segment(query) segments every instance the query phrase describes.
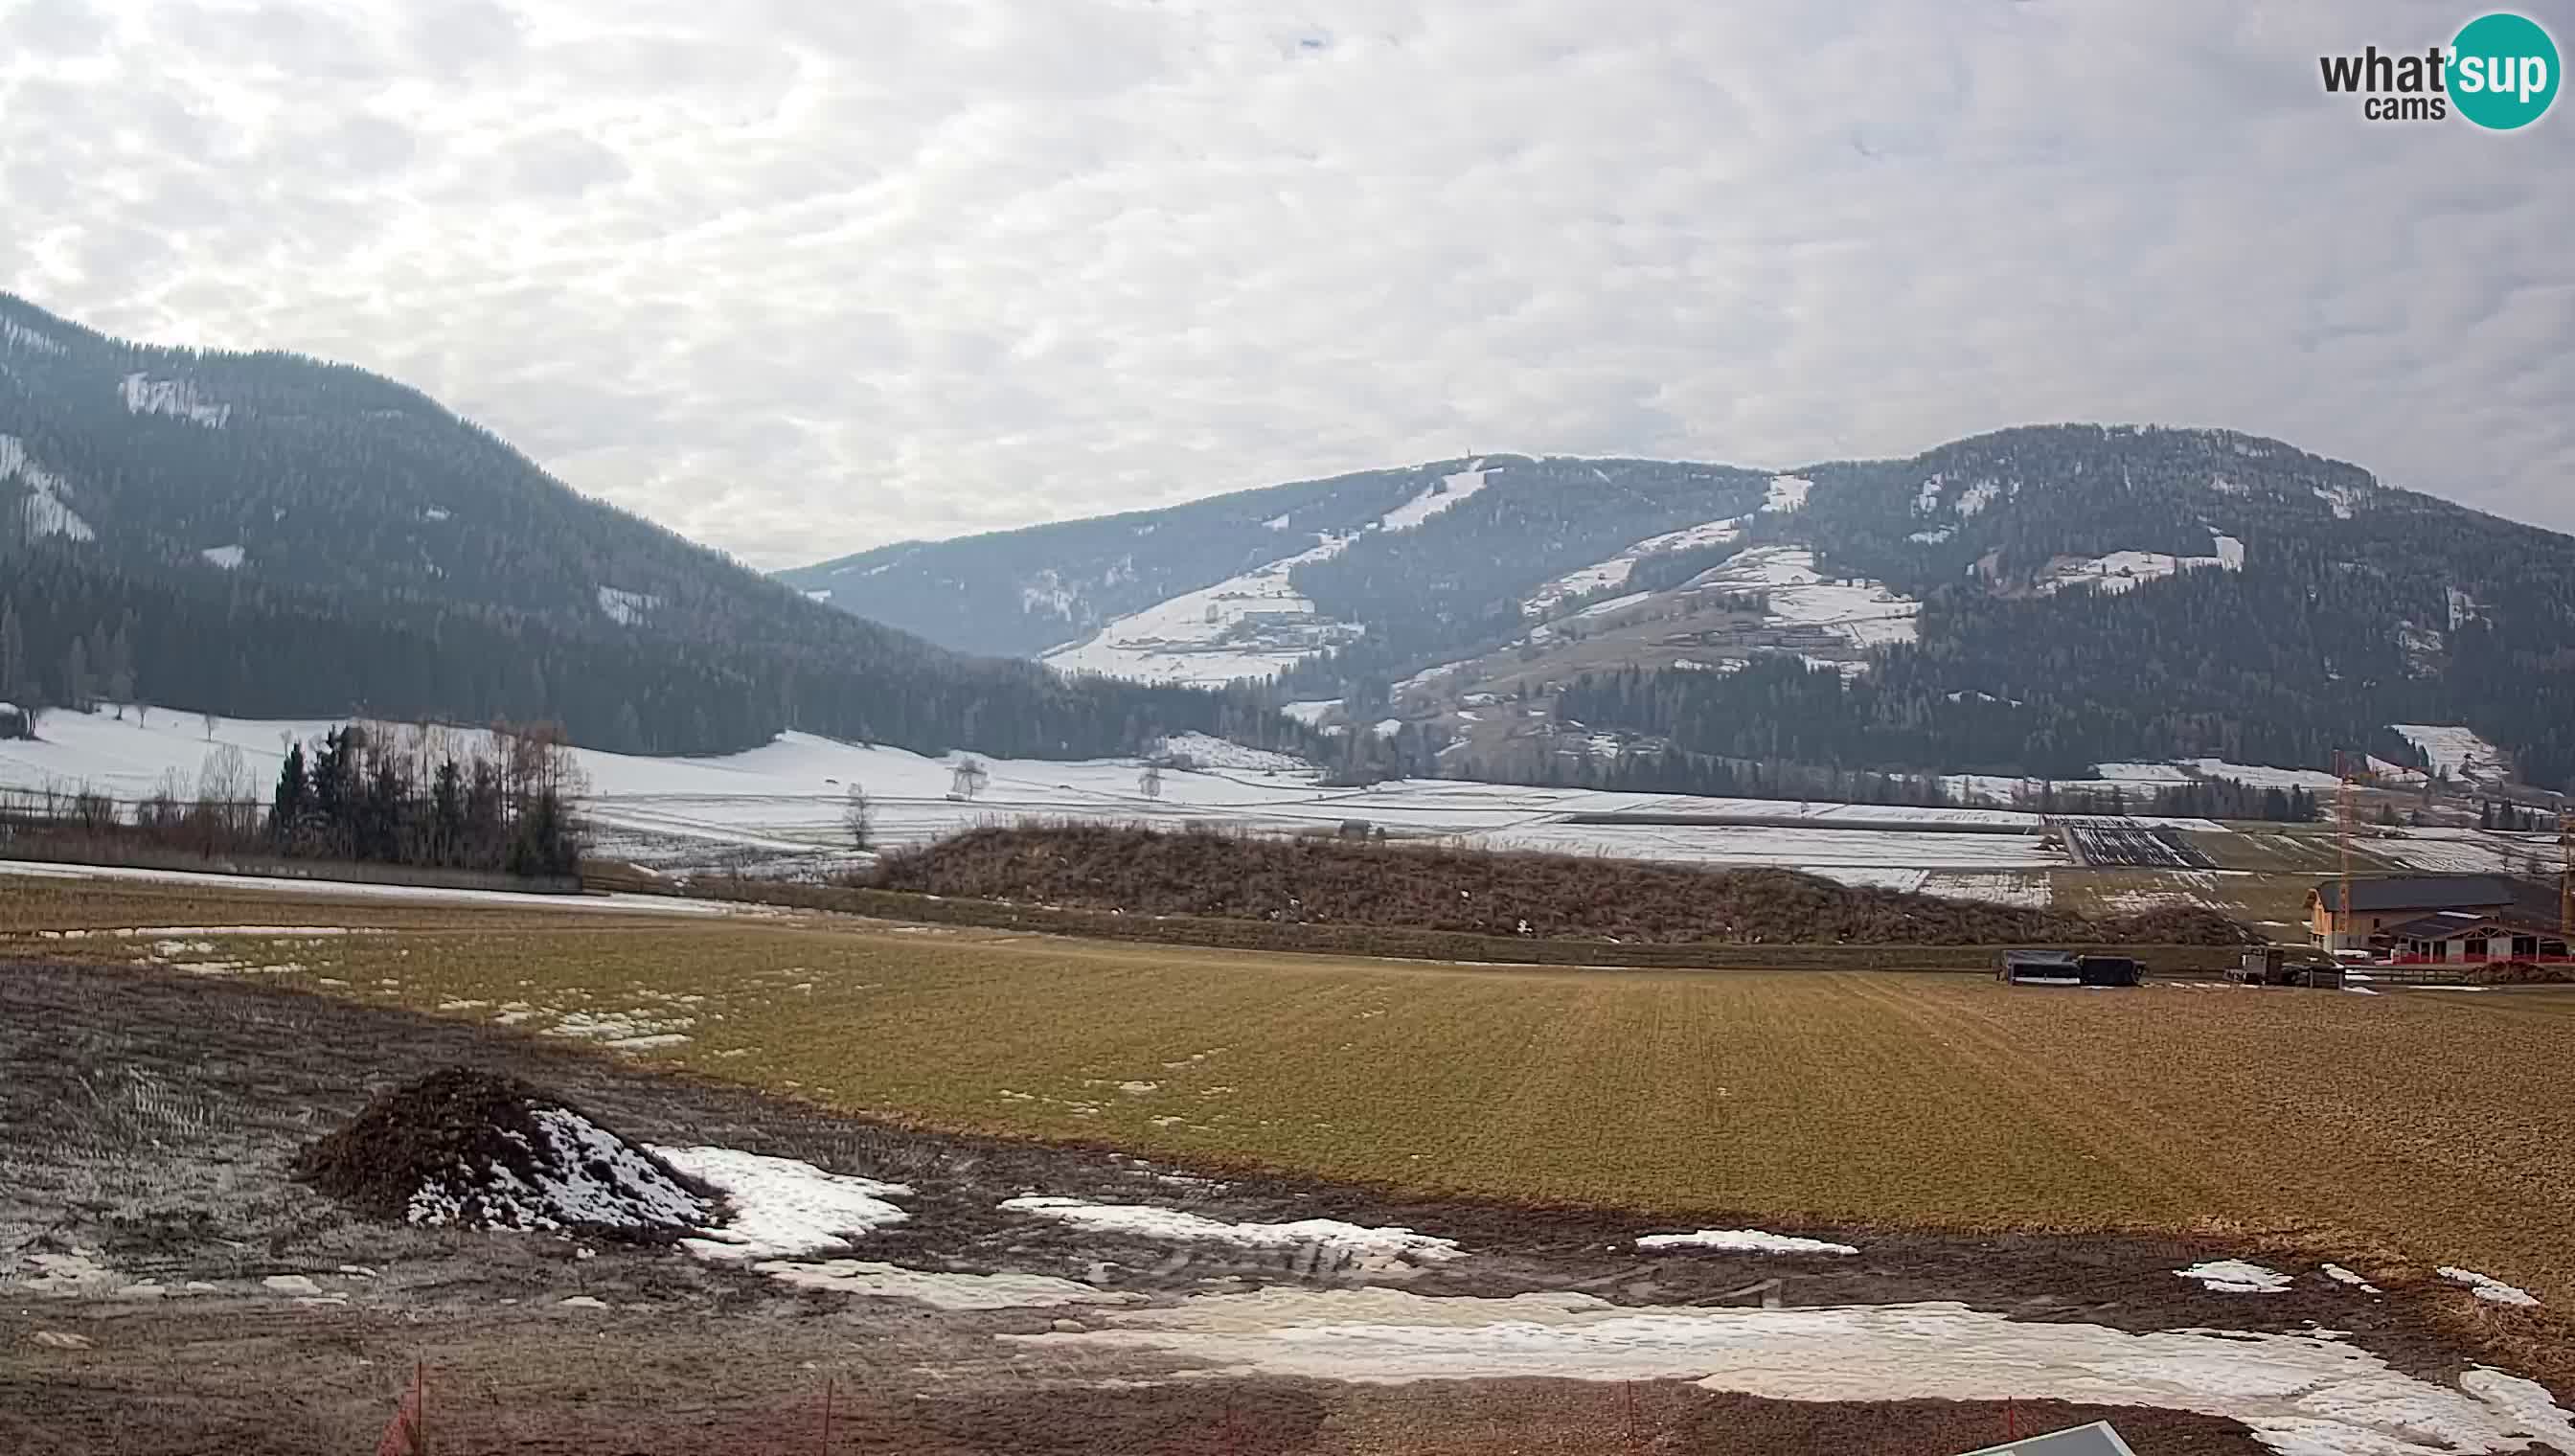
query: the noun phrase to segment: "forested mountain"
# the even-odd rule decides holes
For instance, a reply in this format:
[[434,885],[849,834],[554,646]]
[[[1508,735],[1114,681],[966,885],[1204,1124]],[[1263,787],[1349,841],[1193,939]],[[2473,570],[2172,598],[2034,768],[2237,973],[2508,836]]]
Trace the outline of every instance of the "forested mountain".
[[1282,697],[1338,700],[1352,720],[1402,719],[1414,767],[1522,773],[1557,732],[1612,733],[1721,757],[1875,770],[1951,769],[2078,777],[2100,760],[2188,756],[2323,767],[2338,747],[2427,762],[2390,724],[2463,724],[2512,752],[2530,782],[2575,781],[2575,540],[2376,482],[2365,470],[2236,432],[2072,425],[2005,430],[1898,460],[1827,462],[1775,475],[1711,465],[1492,456],[1222,496],[1176,509],[884,551],[791,576],[860,613],[935,594],[943,607],[914,620],[935,637],[951,617],[977,645],[1140,678],[1192,681],[1275,675]]
[[[1288,558],[1322,553],[1292,572],[1293,584],[1326,620],[1367,622],[1375,635],[1422,636],[1432,645],[1472,639],[1499,613],[1516,621],[1516,602],[1499,583],[1577,568],[1632,541],[1702,519],[1713,502],[1758,502],[1762,476],[1721,467],[1631,460],[1542,460],[1497,456],[1362,473],[1226,494],[1173,507],[931,543],[905,543],[781,574],[781,580],[849,612],[913,630],[960,650],[1034,656],[1077,642],[1119,619]],[[1457,504],[1439,505],[1454,477],[1479,475],[1481,486],[1456,486]],[[1423,513],[1408,527],[1407,506]],[[1422,624],[1450,624],[1423,635]]]
[[133,697],[233,716],[560,720],[576,742],[624,751],[709,752],[753,746],[789,727],[936,752],[961,745],[1001,754],[1074,757],[1136,747],[1156,732],[1204,729],[1278,740],[1297,732],[1239,699],[1110,681],[1069,682],[1029,663],[970,657],[818,605],[722,556],[568,489],[495,437],[413,390],[354,368],[279,353],[237,354],[153,348],[112,340],[0,293],[0,700],[58,704]]

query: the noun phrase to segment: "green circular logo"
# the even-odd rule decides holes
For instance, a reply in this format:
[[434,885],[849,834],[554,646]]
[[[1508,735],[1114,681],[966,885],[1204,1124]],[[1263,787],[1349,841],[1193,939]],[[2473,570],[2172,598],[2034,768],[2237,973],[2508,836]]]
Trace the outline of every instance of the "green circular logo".
[[2559,53],[2550,35],[2537,23],[2521,15],[2501,12],[2481,16],[2464,27],[2452,42],[2446,86],[2459,113],[2478,126],[2495,130],[2514,130],[2537,120],[2551,105],[2559,85]]

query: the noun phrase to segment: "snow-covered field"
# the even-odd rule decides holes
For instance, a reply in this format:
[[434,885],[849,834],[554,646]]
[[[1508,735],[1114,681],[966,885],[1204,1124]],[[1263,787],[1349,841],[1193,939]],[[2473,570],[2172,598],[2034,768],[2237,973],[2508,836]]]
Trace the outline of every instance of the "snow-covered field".
[[[1470,842],[1489,848],[1597,855],[1724,866],[1786,865],[1857,883],[1896,888],[1918,888],[1930,869],[1986,870],[2042,868],[2067,862],[2061,853],[2046,848],[2037,834],[1961,833],[1915,833],[1895,830],[1696,825],[1601,825],[1546,822],[1486,831],[1470,836]],[[1846,879],[1845,870],[1884,871]]]
[[2445,771],[2452,780],[2463,782],[2470,779],[2501,780],[2510,778],[2509,754],[2463,726],[2418,725],[2394,724],[2390,728],[2429,755],[2435,772]]
[[1915,641],[1919,602],[1902,597],[1881,584],[1865,580],[1850,586],[1824,579],[1816,572],[1813,551],[1803,547],[1762,547],[1751,549],[1690,581],[1689,589],[1724,588],[1767,594],[1769,621],[1777,625],[1819,627],[1861,649]]
[[[784,872],[856,862],[843,821],[848,789],[862,787],[872,800],[878,846],[912,844],[981,824],[1060,818],[1179,826],[1200,821],[1269,832],[1325,831],[1354,818],[1394,833],[1488,846],[1714,864],[1784,864],[1861,882],[1916,889],[1929,871],[2025,871],[2063,862],[2039,843],[2040,816],[2009,809],[1775,801],[1426,779],[1393,781],[1362,788],[1328,786],[1289,758],[1196,734],[1169,743],[1202,766],[1163,772],[1158,796],[1147,795],[1138,759],[981,760],[988,776],[974,799],[950,799],[962,753],[938,757],[790,732],[754,750],[713,757],[649,757],[575,748],[597,852],[671,870],[750,862]],[[167,787],[188,797],[208,754],[228,745],[242,756],[257,796],[265,797],[287,742],[317,738],[333,722],[214,721],[163,711],[143,722],[61,712],[44,719],[44,741],[0,743],[0,792],[90,787],[125,800]],[[1895,826],[1855,828],[1565,823],[1568,814],[1611,812],[1715,814]],[[2000,825],[2020,833],[1906,833],[1910,825]],[[1993,881],[1994,897],[2023,901],[2035,892],[2019,874]],[[1961,879],[1955,889],[1975,893],[1982,883]]]
[[2431,873],[2535,873],[2543,875],[2556,873],[2561,854],[2554,834],[2507,835],[2469,828],[2432,827],[2406,830],[2361,840],[2358,847],[2411,869]]
[[2322,769],[2241,764],[2208,756],[2164,762],[2105,761],[2096,765],[2096,776],[2086,778],[2026,779],[1994,774],[1949,774],[1942,777],[1945,792],[1963,801],[2008,804],[2045,787],[2061,792],[2107,793],[2115,787],[2138,799],[2159,789],[2202,780],[2228,779],[2255,787],[2303,788],[2316,793],[2336,788],[2339,779]]
[[2138,551],[2118,551],[2096,558],[2061,563],[2034,590],[2048,596],[2068,586],[2084,586],[2113,596],[2131,590],[2141,583],[2175,575],[2183,571],[2211,569],[2241,572],[2244,560],[2244,546],[2236,538],[2212,533],[2212,555],[2186,557]]
[[1766,514],[1790,514],[1804,509],[1812,484],[1805,478],[1782,475],[1770,479],[1765,490],[1765,499],[1759,511]]
[[2331,790],[2340,782],[2333,773],[2319,769],[2240,764],[2209,756],[2168,762],[2104,762],[2096,765],[2100,780],[2130,787],[2168,786],[2203,779],[2229,779],[2259,788],[2274,787]]

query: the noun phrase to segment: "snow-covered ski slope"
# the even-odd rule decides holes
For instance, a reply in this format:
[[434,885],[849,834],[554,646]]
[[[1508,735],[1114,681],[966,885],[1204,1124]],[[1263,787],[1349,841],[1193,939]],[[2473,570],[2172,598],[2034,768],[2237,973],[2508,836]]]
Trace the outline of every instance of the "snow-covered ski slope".
[[[1288,576],[1295,567],[1336,557],[1361,534],[1412,530],[1479,494],[1493,475],[1479,459],[1349,535],[1315,537],[1311,547],[1117,619],[1086,640],[1047,653],[1042,661],[1066,673],[1092,673],[1152,683],[1213,687],[1244,679],[1268,679],[1328,648],[1360,636],[1363,628],[1317,617],[1314,604],[1297,593]],[[1288,517],[1268,523],[1284,531]]]

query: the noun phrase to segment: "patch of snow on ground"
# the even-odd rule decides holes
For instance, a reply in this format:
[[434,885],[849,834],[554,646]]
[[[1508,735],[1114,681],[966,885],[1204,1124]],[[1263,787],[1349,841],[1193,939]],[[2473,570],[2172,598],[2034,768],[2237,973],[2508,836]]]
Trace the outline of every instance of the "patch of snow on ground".
[[2015,871],[1982,872],[1929,871],[1916,887],[1925,894],[2044,910],[2052,905],[2052,884],[2048,873]]
[[1382,517],[1378,525],[1382,531],[1393,532],[1415,528],[1432,517],[1448,511],[1481,491],[1491,475],[1500,473],[1484,471],[1480,460],[1464,470],[1444,477],[1440,483]]
[[68,1253],[46,1252],[26,1255],[26,1262],[36,1273],[11,1276],[33,1292],[54,1296],[91,1296],[112,1294],[128,1286],[123,1276],[100,1260],[101,1251],[94,1248],[75,1248]]
[[621,1049],[646,1049],[683,1044],[691,1039],[682,1029],[696,1024],[694,1016],[661,1017],[639,1012],[597,1012],[573,1011],[563,1014],[545,1034],[553,1036],[596,1040]]
[[2354,488],[2342,486],[2330,487],[2314,487],[2313,494],[2319,499],[2325,501],[2336,519],[2345,520],[2352,519],[2359,494]]
[[1745,518],[1735,517],[1718,520],[1662,534],[1634,543],[1605,561],[1582,568],[1547,583],[1521,604],[1522,613],[1542,617],[1562,602],[1603,589],[1623,586],[1637,563],[1656,555],[1716,545],[1741,538]]
[[2001,486],[1996,482],[1987,480],[1975,483],[1959,496],[1955,509],[1961,518],[1977,515],[2001,494]]
[[1915,544],[1934,545],[1941,544],[1952,538],[1955,533],[1955,527],[1945,525],[1939,528],[1911,533],[1907,539]]
[[886,1199],[912,1193],[910,1186],[827,1172],[807,1162],[713,1146],[654,1147],[652,1151],[681,1172],[724,1191],[733,1213],[730,1222],[683,1242],[692,1253],[714,1260],[762,1260],[850,1250],[853,1238],[907,1219],[910,1215]]
[[1168,751],[1188,757],[1200,766],[1259,771],[1294,771],[1308,770],[1313,766],[1293,754],[1242,744],[1204,732],[1191,731],[1168,737],[1164,742]]
[[2189,761],[2202,777],[2231,779],[2256,787],[2302,787],[2312,790],[2337,788],[2340,780],[2331,772],[2309,768],[2290,768],[2232,763],[2213,757],[2202,757]]
[[2389,728],[2429,755],[2434,772],[2445,770],[2453,781],[2475,778],[2509,778],[2509,757],[2505,752],[2464,726],[2416,725],[2398,724]]
[[43,861],[0,860],[0,875],[62,879],[107,879],[190,886],[212,891],[284,892],[307,898],[316,896],[453,905],[547,909],[567,911],[689,916],[761,913],[735,902],[640,894],[583,895],[477,890],[155,869],[129,866],[84,865]]
[[1747,550],[1730,561],[1691,580],[1689,588],[1766,594],[1769,606],[1766,621],[1769,625],[1813,627],[1862,649],[1915,641],[1919,602],[1899,595],[1878,582],[1862,580],[1846,583],[1827,581],[1816,572],[1813,551],[1802,547],[1761,547]]
[[1313,604],[1295,591],[1289,575],[1296,566],[1330,559],[1344,550],[1349,538],[1325,538],[1312,548],[1112,621],[1084,642],[1048,653],[1042,661],[1064,673],[1094,673],[1146,682],[1215,687],[1240,679],[1266,679],[1325,649],[1361,635],[1358,626],[1330,622],[1316,616]]
[[424,510],[422,514],[425,521],[436,523],[442,523],[451,519],[453,513],[443,508],[431,507]]
[[349,935],[386,934],[392,931],[374,927],[234,925],[230,926],[169,926],[84,929],[36,932],[43,938],[83,938],[100,935],[128,938],[161,938],[195,936],[264,936],[280,939],[315,939]]
[[1058,574],[1052,569],[1046,569],[1020,588],[1020,596],[1024,611],[1030,613],[1044,612],[1071,620],[1080,601],[1076,592],[1062,583]]
[[1572,620],[1581,620],[1605,616],[1637,605],[1647,600],[1653,594],[1639,592],[1624,595],[1589,605],[1573,616]]
[[63,479],[35,465],[16,436],[0,434],[0,484],[16,477],[32,492],[22,507],[22,528],[28,537],[58,536],[77,543],[95,540],[95,531],[57,494],[66,487]]
[[147,415],[164,415],[213,429],[223,428],[228,421],[231,406],[208,404],[191,381],[154,381],[141,371],[125,375],[118,390],[128,413]]
[[204,549],[198,554],[207,562],[221,569],[229,571],[238,569],[244,561],[246,551],[239,544]]
[[539,1165],[532,1182],[498,1161],[481,1168],[459,1167],[447,1176],[422,1183],[405,1208],[408,1221],[419,1225],[454,1223],[470,1209],[484,1226],[559,1231],[584,1225],[633,1228],[688,1227],[707,1217],[707,1203],[675,1182],[623,1140],[565,1108],[540,1107],[530,1114],[547,1146],[533,1151]]
[[2442,1266],[2437,1271],[2442,1277],[2469,1288],[2477,1298],[2495,1303],[2524,1307],[2537,1306],[2540,1302],[2537,1297],[2522,1289],[2478,1272],[2454,1266]]
[[2068,586],[2088,587],[2099,592],[2115,595],[2130,591],[2143,582],[2174,576],[2183,571],[2209,569],[2242,570],[2240,546],[2230,561],[2221,556],[2177,557],[2170,554],[2120,550],[2100,557],[2053,566],[2048,576],[2033,585],[2039,595],[2052,595]]
[[2366,1293],[2375,1294],[2382,1292],[2376,1286],[2368,1282],[2360,1275],[2337,1264],[2327,1263],[2322,1266],[2322,1272],[2336,1282],[2356,1288]]
[[[2476,837],[2458,837],[2433,829],[2404,829],[2390,836],[2367,840],[2369,852],[2390,859],[2407,868],[2430,873],[2525,873],[2533,849],[2498,836],[2488,838],[2480,831],[2468,831]],[[2543,864],[2554,862],[2554,843],[2541,850]]]
[[2096,765],[2096,775],[2099,779],[2118,784],[2175,785],[2191,782],[2191,775],[2174,763],[2104,762]]
[[1853,887],[1883,889],[1909,893],[1924,891],[1931,871],[1918,868],[1863,866],[1799,865],[1798,870]]
[[1478,847],[1713,865],[1791,867],[1846,883],[1915,890],[1932,869],[2000,870],[2045,868],[2066,862],[2061,852],[2048,849],[2039,833],[1934,833],[1790,825],[1571,823],[1536,821],[1464,835],[1464,841]]
[[2175,1272],[2176,1276],[2197,1281],[2212,1291],[2235,1293],[2275,1293],[2287,1291],[2292,1285],[2290,1276],[2262,1266],[2238,1260],[2220,1260],[2204,1262]]
[[621,626],[637,626],[662,603],[656,597],[603,585],[596,589],[596,601],[602,613]]
[[0,317],[0,345],[58,356],[66,352],[66,346],[38,330],[8,318]]
[[2240,540],[2226,535],[2212,533],[2216,557],[2223,569],[2240,572],[2244,565],[2244,546]]
[[1700,1248],[1730,1251],[1790,1254],[1805,1253],[1845,1255],[1858,1253],[1856,1246],[1804,1237],[1780,1235],[1752,1229],[1704,1229],[1688,1233],[1652,1234],[1638,1237],[1634,1242],[1639,1249]]
[[1341,707],[1341,699],[1294,702],[1284,705],[1281,710],[1285,716],[1308,727],[1315,727],[1324,718]]
[[833,589],[815,589],[805,591],[803,595],[810,601],[820,604],[828,604],[833,600],[834,594]]
[[1763,503],[1758,509],[1762,514],[1785,514],[1803,510],[1811,489],[1811,482],[1803,478],[1783,475],[1770,478]]
[[1312,1245],[1367,1270],[1389,1269],[1408,1263],[1438,1262],[1460,1256],[1455,1241],[1424,1235],[1400,1226],[1372,1227],[1319,1218],[1277,1223],[1225,1222],[1195,1214],[1147,1205],[1100,1204],[1072,1198],[1031,1195],[1007,1200],[999,1206],[1006,1211],[1030,1213],[1100,1232],[1132,1235],[1156,1241],[1229,1244],[1266,1249],[1294,1249]]
[[1120,1304],[1141,1300],[1142,1295],[1108,1291],[1070,1280],[1038,1275],[1010,1273],[989,1274],[915,1270],[884,1263],[847,1260],[815,1262],[766,1261],[754,1265],[754,1270],[798,1287],[869,1296],[902,1298],[948,1310],[985,1310],[1082,1304]]
[[1526,1294],[1507,1299],[1417,1296],[1398,1289],[1313,1290],[1276,1286],[1253,1293],[1197,1296],[1170,1307],[1102,1312],[1099,1330],[1001,1337],[1030,1346],[1165,1354],[1210,1371],[1378,1383],[1516,1377],[1615,1381],[1689,1378],[1707,1389],[1789,1400],[2060,1400],[2182,1409],[2242,1422],[2282,1456],[2426,1456],[2517,1451],[2533,1440],[2575,1451],[2575,1424],[2536,1384],[2494,1371],[2469,1371],[2455,1388],[2404,1374],[2376,1355],[2327,1333],[2129,1332],[2083,1323],[2021,1321],[1953,1303],[1778,1308],[1625,1308],[1573,1291]]

